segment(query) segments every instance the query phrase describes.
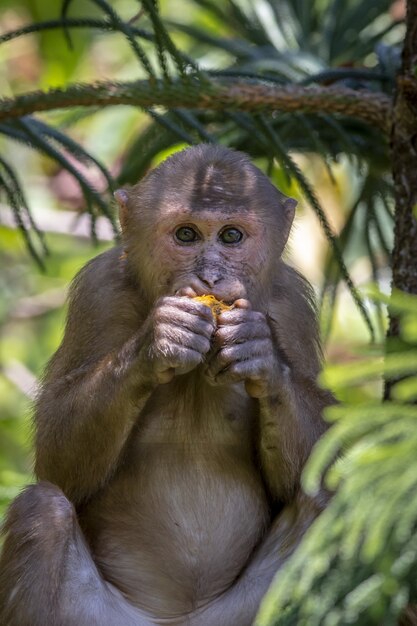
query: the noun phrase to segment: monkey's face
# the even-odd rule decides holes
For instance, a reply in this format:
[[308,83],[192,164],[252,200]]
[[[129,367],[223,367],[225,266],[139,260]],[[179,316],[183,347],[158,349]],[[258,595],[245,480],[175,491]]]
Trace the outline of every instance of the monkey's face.
[[195,211],[173,210],[159,217],[149,249],[150,263],[153,267],[152,287],[155,297],[174,294],[181,290],[190,289],[197,295],[212,294],[218,299],[227,302],[232,302],[239,298],[247,298],[252,299],[262,297],[268,281],[268,235],[266,225],[250,212],[225,212],[210,209]]
[[129,191],[120,190],[115,194],[121,208],[120,216],[129,265],[141,285],[143,298],[151,302],[164,295],[174,295],[184,289],[192,290],[197,295],[214,295],[217,299],[231,302],[240,298],[248,298],[260,311],[269,298],[273,276],[289,234],[296,202],[280,193],[260,171],[252,165],[246,156],[220,146],[202,145],[187,149],[170,157]]

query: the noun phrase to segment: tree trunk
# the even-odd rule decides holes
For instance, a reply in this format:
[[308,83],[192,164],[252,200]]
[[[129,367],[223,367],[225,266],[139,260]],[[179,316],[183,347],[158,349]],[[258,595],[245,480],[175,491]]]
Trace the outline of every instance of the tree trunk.
[[417,0],[409,0],[407,4],[407,29],[403,53],[402,69],[398,81],[398,87],[394,106],[391,144],[396,205],[395,214],[395,239],[393,253],[393,286],[409,293],[417,294],[417,221],[415,212],[417,207]]
[[[417,295],[417,0],[407,0],[406,34],[402,57],[402,68],[397,80],[397,91],[393,111],[393,120],[391,140],[391,147],[395,193],[395,220],[394,243],[392,262],[392,288]],[[391,314],[388,337],[399,336],[399,322],[397,317]],[[387,381],[385,396],[389,399],[391,383]]]

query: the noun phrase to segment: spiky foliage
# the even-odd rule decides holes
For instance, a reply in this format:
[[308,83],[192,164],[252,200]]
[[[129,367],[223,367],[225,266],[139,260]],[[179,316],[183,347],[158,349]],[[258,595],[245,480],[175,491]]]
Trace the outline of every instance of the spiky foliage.
[[[276,160],[289,179],[294,179],[318,217],[331,246],[323,291],[333,303],[340,278],[344,279],[371,331],[368,314],[346,268],[344,255],[358,233],[356,214],[365,214],[360,236],[369,256],[376,279],[381,256],[389,254],[389,243],[385,234],[391,188],[388,174],[387,137],[389,130],[389,106],[398,60],[396,50],[382,42],[396,26],[385,16],[391,1],[313,0],[307,3],[296,0],[258,0],[254,3],[243,0],[227,0],[220,4],[211,0],[189,0],[204,11],[222,36],[194,25],[177,23],[164,24],[154,0],[141,1],[141,18],[147,28],[136,28],[134,22],[123,20],[108,0],[91,0],[103,14],[102,19],[68,17],[68,10],[75,2],[64,0],[60,18],[29,26],[1,36],[0,43],[26,34],[61,27],[70,44],[72,28],[90,28],[122,33],[138,62],[138,75],[146,78],[126,86],[108,83],[100,85],[77,85],[43,94],[35,93],[0,103],[1,132],[46,154],[75,176],[85,197],[93,228],[96,214],[102,212],[112,220],[105,203],[66,155],[94,165],[104,173],[111,189],[112,183],[104,167],[65,134],[30,117],[31,112],[79,104],[90,107],[100,104],[128,103],[141,105],[153,121],[135,140],[127,153],[118,183],[131,182],[141,177],[159,152],[180,142],[218,141],[267,159],[270,165]],[[292,158],[292,152],[318,154],[325,160],[331,176],[331,163],[343,152],[351,157],[363,181],[362,188],[349,214],[340,239],[336,237],[308,179]],[[225,59],[222,68],[201,68],[195,60],[214,50],[222,51]],[[170,34],[180,31],[190,37],[192,49],[188,55],[178,49]],[[370,54],[376,54],[376,61],[370,69],[363,64]],[[17,203],[14,211],[20,215],[25,206]],[[20,217],[20,226],[27,232],[26,222]],[[149,41],[157,54],[152,56]]]
[[306,469],[304,481],[306,491],[314,493],[323,481],[332,490],[337,490],[331,504],[309,531],[294,557],[278,575],[263,604],[256,626],[334,626],[352,624],[359,626],[394,626],[406,606],[417,601],[417,406],[405,404],[417,400],[417,298],[400,293],[392,298],[392,307],[402,318],[402,343],[389,353],[385,360],[377,359],[330,367],[325,374],[325,382],[338,390],[380,375],[397,378],[398,382],[392,388],[392,402],[337,406],[328,410],[327,417],[334,425],[318,445]]

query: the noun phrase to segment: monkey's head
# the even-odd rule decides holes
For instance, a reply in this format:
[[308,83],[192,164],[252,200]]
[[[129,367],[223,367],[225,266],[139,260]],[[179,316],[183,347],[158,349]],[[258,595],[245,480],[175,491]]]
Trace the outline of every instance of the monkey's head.
[[151,301],[163,295],[172,295],[187,288],[198,295],[213,294],[217,299],[232,302],[239,298],[247,298],[259,307],[269,298],[272,279],[288,237],[294,214],[296,201],[286,197],[274,187],[266,176],[252,164],[246,155],[221,146],[202,144],[172,155],[132,188],[116,191],[115,196],[120,206],[120,218],[127,261],[143,290],[145,296]]

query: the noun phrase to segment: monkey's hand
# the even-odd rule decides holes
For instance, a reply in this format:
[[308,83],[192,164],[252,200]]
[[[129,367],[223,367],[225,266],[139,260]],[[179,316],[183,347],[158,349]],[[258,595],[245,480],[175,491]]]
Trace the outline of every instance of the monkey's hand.
[[151,378],[159,384],[168,383],[175,375],[188,373],[202,362],[210,349],[212,336],[215,329],[215,325],[210,307],[186,297],[168,296],[158,300],[148,320],[150,331],[150,339],[144,356],[151,364]]
[[281,361],[274,346],[270,327],[264,314],[258,311],[253,311],[248,300],[240,299],[234,303],[234,310],[222,312],[218,319],[218,327],[214,336],[214,344],[208,359],[206,374],[211,384],[229,384],[244,381],[246,390],[250,396],[259,398],[274,394],[280,381],[288,369]]

